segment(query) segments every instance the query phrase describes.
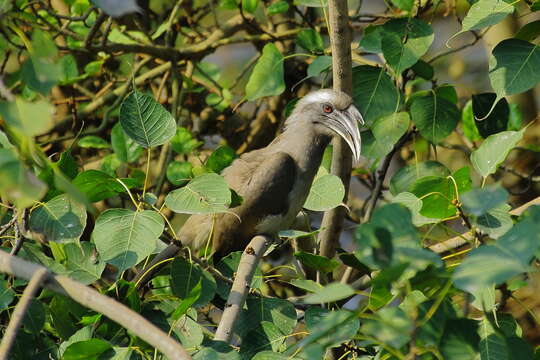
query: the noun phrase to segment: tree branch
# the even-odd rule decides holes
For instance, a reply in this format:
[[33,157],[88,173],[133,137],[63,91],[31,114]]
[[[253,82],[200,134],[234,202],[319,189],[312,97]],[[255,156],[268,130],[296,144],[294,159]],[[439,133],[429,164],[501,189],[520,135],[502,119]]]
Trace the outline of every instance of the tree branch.
[[[342,91],[348,94],[352,95],[352,76],[351,39],[350,30],[348,26],[348,15],[347,0],[328,0],[329,12],[329,23],[330,27],[329,32],[332,50],[333,84],[334,90]],[[344,207],[340,206],[325,212],[321,225],[321,232],[319,236],[320,242],[320,255],[325,256],[330,258],[334,256],[337,243],[338,243],[343,223],[345,211]],[[352,155],[345,142],[341,138],[336,138],[333,142],[332,173],[340,177],[345,187],[345,199],[347,197],[350,180],[350,175],[352,164]]]
[[254,237],[243,252],[233,284],[228,298],[227,303],[217,330],[215,335],[214,340],[230,343],[233,335],[236,322],[245,303],[247,295],[250,289],[250,285],[257,266],[265,251],[271,243],[271,239],[265,236],[258,235]]
[[[149,321],[126,306],[108,297],[101,294],[95,290],[65,276],[50,274],[48,281],[45,282],[44,286],[51,290],[60,294],[68,296],[82,305],[103,314],[112,320],[123,326],[160,351],[170,359],[191,359],[190,355],[184,350],[182,346]],[[32,279],[35,273],[47,269],[44,267],[8,254],[4,251],[0,251],[0,272],[24,278],[28,280]]]
[[0,345],[0,359],[7,359],[12,346],[16,339],[17,333],[24,319],[33,298],[49,275],[49,271],[43,267],[34,272],[29,283],[26,287],[13,313],[10,321],[5,332]]

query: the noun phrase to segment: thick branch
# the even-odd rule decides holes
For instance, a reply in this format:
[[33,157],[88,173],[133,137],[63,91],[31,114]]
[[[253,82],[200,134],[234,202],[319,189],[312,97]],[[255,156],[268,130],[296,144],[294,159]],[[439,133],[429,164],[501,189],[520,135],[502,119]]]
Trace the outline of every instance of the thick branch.
[[[328,0],[329,12],[329,19],[330,27],[329,32],[331,43],[333,64],[333,86],[334,90],[342,91],[352,95],[352,63],[350,46],[351,42],[350,30],[348,26],[348,15],[347,0]],[[336,246],[339,240],[339,236],[341,232],[345,211],[344,207],[341,206],[325,212],[321,225],[320,244],[320,255],[328,257],[334,257]],[[341,139],[336,138],[333,142],[332,173],[340,177],[345,187],[345,199],[348,192],[352,162],[352,155],[345,142]]]
[[48,269],[42,267],[35,272],[32,276],[29,283],[25,289],[13,313],[10,321],[5,332],[0,345],[0,359],[8,359],[9,352],[16,339],[17,333],[24,319],[33,298],[44,282],[49,275]]
[[[65,276],[51,274],[45,283],[44,286],[56,292],[70,297],[84,306],[103,314],[124,327],[163,353],[170,359],[191,359],[190,355],[184,350],[182,346],[171,338],[165,333],[139,314],[113,299],[103,295],[91,288],[69,278]],[[11,256],[4,251],[0,251],[0,272],[6,273],[27,279],[32,279],[36,272],[46,270],[45,267],[26,261],[14,256]]]
[[251,241],[243,252],[233,284],[228,298],[227,303],[217,330],[215,335],[214,340],[230,343],[234,331],[234,327],[246,300],[247,295],[250,289],[250,285],[257,266],[260,260],[271,242],[270,238],[263,236],[256,236]]

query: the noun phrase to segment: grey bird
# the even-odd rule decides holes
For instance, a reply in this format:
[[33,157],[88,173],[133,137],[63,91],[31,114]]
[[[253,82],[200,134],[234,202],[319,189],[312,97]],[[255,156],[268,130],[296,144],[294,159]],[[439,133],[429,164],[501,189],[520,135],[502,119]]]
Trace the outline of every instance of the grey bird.
[[[284,130],[274,141],[264,148],[243,154],[221,173],[231,188],[243,198],[242,204],[229,210],[233,213],[224,213],[213,215],[192,215],[183,226],[178,236],[183,245],[195,250],[202,248],[210,239],[215,257],[220,258],[231,252],[243,250],[255,235],[268,235],[274,238],[279,231],[290,228],[305,202],[315,176],[321,163],[325,149],[335,135],[343,138],[350,148],[355,162],[359,160],[361,145],[359,124],[364,124],[361,114],[353,104],[352,98],[346,93],[325,89],[309,93],[299,101],[285,123]],[[172,244],[154,258],[148,268],[165,259],[173,257],[181,249],[178,245]],[[142,271],[135,280],[144,283],[143,277],[147,278],[152,275],[150,271]]]

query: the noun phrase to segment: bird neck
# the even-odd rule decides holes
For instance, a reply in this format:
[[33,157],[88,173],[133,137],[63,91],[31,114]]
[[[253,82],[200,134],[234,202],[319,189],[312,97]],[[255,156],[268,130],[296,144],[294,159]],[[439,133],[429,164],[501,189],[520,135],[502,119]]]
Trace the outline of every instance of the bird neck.
[[324,152],[331,139],[328,135],[318,133],[312,126],[289,126],[276,140],[273,145],[277,151],[282,151],[289,154],[295,161],[299,169],[303,176],[314,176],[320,166]]

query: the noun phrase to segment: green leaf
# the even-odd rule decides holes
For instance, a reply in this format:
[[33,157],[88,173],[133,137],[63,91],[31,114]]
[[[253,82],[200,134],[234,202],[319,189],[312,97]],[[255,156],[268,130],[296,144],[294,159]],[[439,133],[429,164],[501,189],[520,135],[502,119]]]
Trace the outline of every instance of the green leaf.
[[435,93],[430,93],[429,95],[417,98],[413,100],[410,110],[412,120],[417,127],[421,135],[429,141],[435,144],[439,143],[447,137],[455,128],[460,118],[460,112],[456,105],[445,99]]
[[505,131],[490,136],[483,142],[479,148],[471,153],[470,159],[476,171],[484,178],[495,172],[500,164],[504,161],[508,154],[521,139],[526,128],[525,128],[520,131]]
[[[509,119],[510,108],[506,99],[500,99],[496,105],[492,104],[496,99],[496,94],[492,93],[482,93],[484,94],[472,95],[472,107],[474,115],[476,127],[483,138],[486,138],[491,135],[507,130]],[[475,119],[483,119],[480,121]]]
[[540,72],[536,71],[537,66],[540,62],[540,49],[537,44],[532,44],[526,41],[515,39],[508,39],[502,41],[496,45],[492,52],[492,55],[489,61],[489,76],[491,84],[497,95],[497,100],[505,96],[520,93],[528,90],[535,86],[540,80]]
[[439,219],[431,218],[422,215],[420,212],[423,206],[423,201],[410,192],[403,192],[400,193],[392,199],[392,202],[401,204],[407,207],[411,211],[413,224],[418,227],[422,226],[426,224],[435,223],[440,221]]
[[127,135],[140,145],[146,148],[161,145],[170,140],[176,134],[176,122],[170,113],[149,95],[134,90],[123,102],[120,109],[120,124]]
[[178,127],[175,135],[171,140],[171,146],[176,153],[182,154],[189,155],[203,143],[194,138],[190,131],[183,127]]
[[269,96],[279,95],[285,90],[284,73],[284,57],[273,43],[269,43],[264,46],[262,55],[258,60],[254,68],[246,85],[246,98],[250,101],[252,101],[262,97]]
[[184,315],[175,322],[176,326],[173,328],[174,332],[179,338],[183,345],[187,348],[196,348],[200,346],[204,339],[204,336],[202,328],[198,323],[189,316]]
[[332,57],[330,56],[317,56],[313,61],[313,62],[308,65],[307,74],[308,77],[313,77],[318,76],[322,73],[328,70],[332,65]]
[[422,178],[415,182],[411,190],[412,193],[423,201],[423,206],[420,212],[423,215],[430,218],[437,218],[442,219],[456,215],[457,209],[455,203],[460,193],[469,190],[471,183],[469,173],[469,168],[465,167],[446,177],[430,176]]
[[405,19],[393,19],[382,25],[383,29],[381,33],[381,49],[388,64],[398,73],[400,73],[417,63],[421,56],[425,54],[429,49],[434,38],[433,30],[430,25],[421,20],[414,18],[409,18]]
[[41,181],[20,162],[12,151],[8,149],[0,149],[0,194],[2,198],[11,202],[16,206],[22,208],[27,207],[34,204],[34,202],[39,200],[46,194],[47,186]]
[[37,336],[43,327],[45,323],[45,316],[46,318],[45,309],[43,303],[36,299],[32,299],[29,307],[24,315],[23,324],[25,328],[36,336]]
[[61,85],[68,85],[73,83],[79,80],[84,77],[79,77],[79,73],[76,60],[74,56],[70,54],[67,54],[60,59],[58,64],[59,64],[61,71],[61,75],[59,80]]
[[355,294],[355,290],[348,285],[342,283],[336,282],[327,285],[320,289],[309,295],[304,299],[304,303],[309,304],[316,304],[333,302],[344,299],[351,296]]
[[155,249],[158,238],[164,230],[164,222],[161,216],[157,212],[148,210],[142,211],[134,211],[127,209],[107,209],[97,218],[94,230],[92,234],[92,238],[101,257],[104,261],[117,267],[119,275],[127,269],[137,264],[152,253]]
[[400,94],[389,75],[385,72],[383,68],[364,65],[353,68],[353,97],[354,103],[361,112],[366,123],[369,126],[373,125],[376,120],[383,116],[391,114],[397,111],[401,100]]
[[91,136],[86,136],[82,138],[78,141],[78,145],[83,148],[92,148],[101,149],[110,148],[110,144],[106,141],[98,136],[90,135]]
[[340,178],[332,174],[327,174],[315,179],[303,207],[309,210],[316,211],[325,211],[334,208],[342,203],[345,194],[345,190]]
[[444,330],[444,335],[441,340],[440,349],[444,359],[459,360],[473,360],[478,359],[478,344],[480,339],[477,333],[478,327],[478,322],[471,319],[459,318],[461,319],[447,319]]
[[49,93],[49,92],[57,83],[61,76],[61,71],[60,67],[52,62],[51,59],[45,58],[41,58],[34,56],[32,56],[22,64],[21,71],[21,78],[25,85],[27,85],[30,89],[40,93],[46,97]]
[[221,146],[214,151],[213,151],[211,155],[206,159],[205,167],[211,171],[218,174],[222,172],[222,170],[231,165],[233,161],[237,158],[236,152],[231,148],[227,146]]
[[55,58],[58,54],[58,50],[55,43],[49,33],[48,33],[37,28],[33,31],[31,43],[32,46],[31,51],[34,56],[41,58]]
[[476,125],[477,122],[473,113],[472,100],[469,100],[463,109],[461,118],[463,133],[470,141],[474,141],[481,140],[482,136],[480,134]]
[[[79,173],[73,181],[73,185],[86,195],[89,201],[94,202],[100,201],[117,195],[126,191],[124,187],[113,177],[104,172],[96,170],[89,170]],[[124,178],[120,179],[129,189],[139,185],[136,179]]]
[[266,321],[274,324],[284,336],[291,334],[296,325],[297,321],[296,312],[292,303],[283,299],[259,297],[249,297],[246,302],[247,307],[246,316],[246,326],[242,329],[237,329],[237,330],[241,336],[248,333],[252,329],[257,328],[261,322]]
[[308,7],[327,7],[327,0],[294,0],[294,5],[302,5]]
[[304,265],[313,269],[321,271],[327,273],[332,272],[340,264],[338,261],[323,256],[317,255],[302,251],[294,252],[294,256]]
[[473,223],[478,227],[480,231],[484,233],[493,238],[497,238],[501,236],[511,229],[513,225],[513,221],[509,212],[511,209],[510,205],[506,204],[503,204],[490,210],[485,214],[473,219]]
[[289,9],[289,3],[285,1],[281,0],[272,4],[267,8],[268,14],[270,16],[285,12]]
[[431,80],[432,79],[434,75],[434,71],[433,66],[426,62],[422,60],[418,60],[416,64],[414,64],[411,68],[416,75],[421,77],[427,80]]
[[11,303],[13,300],[15,296],[15,292],[11,287],[7,280],[1,279],[0,280],[0,312],[4,311]]
[[137,161],[143,152],[143,148],[137,144],[134,140],[127,136],[121,126],[120,123],[116,123],[113,127],[111,133],[111,144],[114,152],[120,161],[127,163],[131,163]]
[[9,127],[16,129],[24,135],[31,137],[48,132],[53,127],[53,121],[54,107],[44,99],[33,103],[24,101],[22,98],[16,98],[15,101],[9,102],[0,102],[0,113]]
[[87,340],[91,339],[92,337],[93,330],[92,326],[86,326],[76,331],[73,335],[69,337],[69,339],[60,344],[59,349],[59,356],[61,357],[65,351],[68,346],[76,342]]
[[88,340],[76,342],[68,346],[63,355],[63,360],[97,360],[99,356],[108,350],[112,348],[111,344],[101,339],[94,338]]
[[370,130],[361,132],[362,139],[361,144],[362,148],[361,152],[364,157],[375,159],[379,159],[387,155],[393,148],[397,142],[405,133],[409,126],[410,118],[407,112],[399,112],[381,118],[373,124]]
[[400,308],[394,307],[389,308],[384,308],[376,312],[372,318],[364,319],[361,329],[361,333],[369,335],[379,340],[381,343],[389,345],[395,348],[399,348],[409,342],[413,327],[413,323]]
[[331,311],[314,306],[310,306],[305,313],[306,325],[311,334],[297,343],[296,347],[303,347],[316,341],[318,343],[324,346],[337,346],[342,342],[352,338],[358,332],[359,326],[359,322],[354,313],[344,310]]
[[259,1],[257,0],[242,0],[242,10],[249,13],[253,14],[257,8]]
[[183,299],[185,299],[201,280],[202,276],[202,270],[196,264],[188,262],[186,259],[177,257],[173,260],[171,267],[171,287],[173,294]]
[[538,249],[540,242],[540,207],[534,206],[529,209],[524,218],[492,245],[483,245],[473,250],[457,268],[453,276],[455,286],[466,291],[473,292],[492,284],[499,284],[518,274],[528,271],[530,260]]
[[472,5],[462,23],[462,29],[457,33],[451,37],[451,39],[463,33],[468,31],[481,29],[498,23],[514,11],[514,6],[508,2],[501,0],[479,0]]
[[523,115],[521,110],[518,104],[514,103],[510,103],[512,104],[509,104],[510,110],[508,125],[507,130],[517,131],[521,129],[522,128],[523,120]]
[[74,240],[78,240],[82,234],[86,225],[87,215],[85,206],[75,201],[69,195],[64,194],[58,196],[43,204],[33,211],[29,220],[29,227],[31,231],[42,234],[46,241],[67,242]]
[[536,39],[540,34],[540,20],[536,20],[526,24],[515,34],[514,38],[526,41],[531,41]]
[[461,195],[460,199],[464,207],[464,210],[475,216],[480,216],[485,214],[490,210],[506,202],[509,195],[505,189],[499,186],[488,186],[490,187],[476,188]]
[[431,161],[422,162],[415,164],[408,165],[402,168],[394,175],[390,181],[390,192],[395,195],[405,191],[409,191],[414,183],[419,179],[428,176],[439,176],[443,177],[451,174],[450,171],[442,164],[436,161],[429,160]]
[[231,202],[231,194],[227,182],[219,175],[212,173],[206,173],[196,177],[183,187],[170,192],[165,199],[165,205],[173,211],[178,213],[195,214],[208,214],[228,211],[227,210]]
[[398,8],[404,11],[411,11],[413,8],[414,4],[414,0],[391,0],[391,3]]
[[318,54],[324,52],[324,44],[323,40],[321,36],[318,32],[313,29],[303,29],[298,33],[296,38],[296,42],[299,46],[312,53]]
[[166,177],[172,184],[176,186],[180,186],[186,184],[192,177],[192,171],[193,167],[190,162],[183,162],[173,161],[168,164],[166,172]]
[[494,329],[492,323],[493,319],[490,319],[485,315],[479,323],[478,333],[480,337],[479,347],[481,359],[496,360],[510,360],[508,347],[504,336],[496,329]]
[[294,286],[307,291],[311,292],[315,292],[321,289],[322,289],[323,286],[316,282],[312,280],[300,279],[292,279],[289,283]]
[[79,244],[71,243],[65,244],[64,249],[66,260],[65,268],[69,271],[68,276],[84,284],[88,285],[100,279],[106,265],[106,263],[96,258],[95,249],[93,244],[89,242],[82,242]]

